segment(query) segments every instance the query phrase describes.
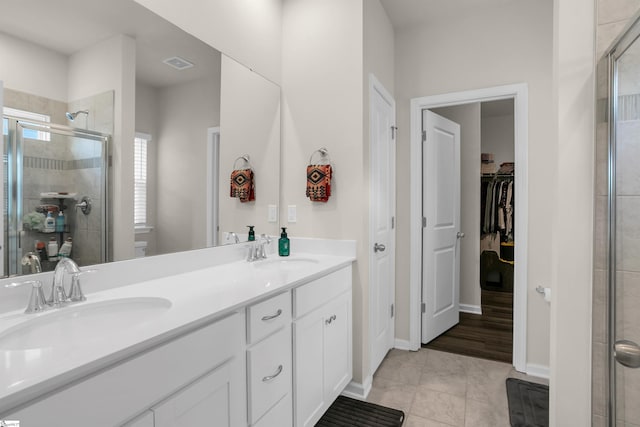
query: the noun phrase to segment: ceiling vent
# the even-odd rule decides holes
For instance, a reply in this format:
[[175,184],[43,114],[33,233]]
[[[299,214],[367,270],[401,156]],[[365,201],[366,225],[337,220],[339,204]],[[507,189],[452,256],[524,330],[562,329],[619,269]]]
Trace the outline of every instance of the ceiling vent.
[[184,70],[190,68],[194,66],[194,64],[180,57],[176,56],[170,58],[168,58],[162,61],[166,64],[178,70]]

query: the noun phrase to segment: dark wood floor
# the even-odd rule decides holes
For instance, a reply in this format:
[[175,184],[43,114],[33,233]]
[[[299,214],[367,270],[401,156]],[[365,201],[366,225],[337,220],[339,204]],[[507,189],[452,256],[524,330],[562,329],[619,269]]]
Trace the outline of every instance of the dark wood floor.
[[482,290],[482,315],[460,313],[460,323],[422,347],[459,354],[511,363],[512,359],[513,313],[513,293]]

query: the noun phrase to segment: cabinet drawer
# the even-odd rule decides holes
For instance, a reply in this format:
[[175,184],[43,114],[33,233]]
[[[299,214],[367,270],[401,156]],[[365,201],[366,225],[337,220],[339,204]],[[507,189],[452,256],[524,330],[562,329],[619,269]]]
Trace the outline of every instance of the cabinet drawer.
[[248,344],[253,344],[279,329],[283,326],[290,323],[291,315],[291,297],[289,292],[285,292],[260,303],[255,304],[247,309],[247,328],[247,338]]
[[258,420],[285,395],[290,394],[292,382],[292,345],[291,328],[288,324],[281,330],[248,350],[247,367],[247,382],[249,386],[248,396],[249,406],[249,421],[252,425]]
[[293,411],[291,394],[288,394],[283,398],[259,420],[253,427],[292,427],[293,418],[292,415]]
[[351,265],[349,266],[294,289],[294,314],[295,318],[299,318],[317,308],[350,289],[351,289],[352,271]]

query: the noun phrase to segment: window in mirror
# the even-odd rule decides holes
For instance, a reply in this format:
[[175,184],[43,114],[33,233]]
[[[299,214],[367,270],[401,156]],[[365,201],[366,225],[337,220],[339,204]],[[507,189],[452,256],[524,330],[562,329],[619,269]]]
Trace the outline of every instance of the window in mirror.
[[149,227],[147,220],[147,198],[148,182],[147,178],[148,174],[148,162],[147,149],[151,139],[151,135],[139,133],[137,133],[134,142],[134,222],[136,231],[148,231]]
[[[31,120],[41,122],[50,123],[51,117],[47,115],[26,111],[8,107],[4,107],[3,110],[4,115],[12,116],[20,119]],[[44,141],[50,141],[50,133],[33,129],[23,129],[23,138]],[[3,118],[3,135],[8,135],[8,121]]]

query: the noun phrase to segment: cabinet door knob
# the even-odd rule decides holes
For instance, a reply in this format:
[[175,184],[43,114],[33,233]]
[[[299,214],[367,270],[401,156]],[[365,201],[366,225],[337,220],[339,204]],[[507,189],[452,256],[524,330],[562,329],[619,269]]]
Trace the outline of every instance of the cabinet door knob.
[[280,309],[278,309],[276,313],[272,315],[264,316],[262,317],[262,321],[268,321],[274,319],[278,317],[282,314],[282,310]]
[[276,371],[273,375],[263,377],[262,381],[264,382],[268,382],[274,379],[279,375],[280,375],[283,369],[283,365],[279,365]]

